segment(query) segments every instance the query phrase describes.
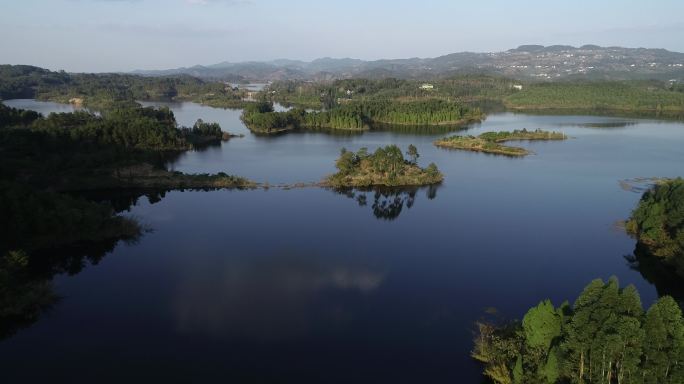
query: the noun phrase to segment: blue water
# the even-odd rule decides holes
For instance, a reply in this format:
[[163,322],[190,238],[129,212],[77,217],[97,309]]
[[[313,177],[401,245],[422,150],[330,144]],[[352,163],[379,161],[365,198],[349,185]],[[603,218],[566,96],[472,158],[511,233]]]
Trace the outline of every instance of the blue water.
[[[143,198],[126,214],[135,217],[152,229],[135,244],[121,244],[100,263],[76,275],[56,277],[55,289],[64,299],[33,326],[0,343],[0,365],[9,382],[47,381],[92,382],[332,382],[481,383],[480,367],[469,358],[475,322],[492,306],[503,319],[521,318],[527,308],[548,297],[556,304],[575,298],[589,280],[614,276],[639,288],[645,307],[656,298],[655,288],[628,266],[623,256],[633,253],[635,242],[613,225],[628,216],[641,195],[621,189],[618,181],[635,177],[684,176],[684,123],[586,116],[535,116],[508,113],[496,114],[458,134],[476,134],[489,130],[538,129],[561,130],[573,138],[562,142],[516,143],[532,150],[535,154],[521,159],[439,149],[430,143],[445,134],[417,135],[388,131],[373,131],[347,136],[313,132],[264,137],[251,135],[239,121],[239,111],[216,109],[187,103],[171,105],[180,124],[191,125],[197,118],[219,122],[225,130],[246,135],[209,150],[185,153],[171,168],[188,172],[228,172],[262,182],[283,183],[316,181],[334,170],[333,163],[341,148],[355,149],[390,144],[418,146],[422,166],[435,161],[446,178],[436,190],[423,189],[387,196],[361,191],[353,197],[319,188],[199,192],[171,192],[154,205]],[[588,125],[627,122],[624,127],[592,128]],[[395,210],[383,209],[394,202]]]

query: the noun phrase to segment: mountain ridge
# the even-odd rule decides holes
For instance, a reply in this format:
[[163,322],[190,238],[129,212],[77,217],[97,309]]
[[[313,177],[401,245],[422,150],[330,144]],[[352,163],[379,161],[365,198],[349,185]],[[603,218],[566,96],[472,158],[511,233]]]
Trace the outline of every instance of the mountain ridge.
[[530,44],[500,52],[456,52],[432,58],[418,58],[364,60],[352,58],[340,58],[324,57],[308,61],[281,58],[268,61],[221,62],[215,64],[159,70],[137,70],[130,73],[149,76],[161,76],[185,74],[201,78],[240,82],[249,81],[305,80],[326,80],[355,77],[370,74],[375,77],[420,78],[436,78],[462,73],[485,73],[522,79],[553,80],[576,78],[615,80],[637,79],[684,80],[684,54],[659,48],[646,48],[604,47],[588,44],[577,47],[566,45],[554,45],[548,46]]

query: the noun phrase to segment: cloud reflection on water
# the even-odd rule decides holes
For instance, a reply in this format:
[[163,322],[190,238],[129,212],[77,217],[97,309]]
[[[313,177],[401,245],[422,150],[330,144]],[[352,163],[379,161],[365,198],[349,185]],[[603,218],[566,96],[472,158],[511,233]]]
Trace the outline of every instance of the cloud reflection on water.
[[262,256],[214,259],[199,262],[184,276],[174,303],[178,330],[184,333],[201,333],[230,338],[245,338],[266,340],[287,338],[304,333],[321,324],[334,324],[350,320],[353,316],[351,307],[358,304],[359,296],[368,295],[382,284],[385,274],[363,265],[346,263],[320,255],[308,254],[283,253]]

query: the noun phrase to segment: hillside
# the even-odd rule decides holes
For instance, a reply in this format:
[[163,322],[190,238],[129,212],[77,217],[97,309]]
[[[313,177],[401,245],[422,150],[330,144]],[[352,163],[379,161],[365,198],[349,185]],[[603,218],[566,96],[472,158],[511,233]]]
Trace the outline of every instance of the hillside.
[[595,80],[624,80],[637,79],[684,80],[684,54],[661,49],[606,47],[587,45],[576,47],[561,45],[548,46],[534,45],[524,45],[517,48],[502,52],[477,53],[473,52],[462,52],[431,58],[386,59],[370,61],[347,58],[321,58],[309,62],[283,59],[266,62],[247,62],[237,63],[225,62],[213,65],[163,70],[134,71],[138,74],[155,76],[177,74],[186,74],[202,78],[219,79],[230,81],[322,80],[357,77],[383,78],[387,77],[410,78],[434,78],[467,73],[483,73],[506,76],[524,80],[541,80],[580,79]]

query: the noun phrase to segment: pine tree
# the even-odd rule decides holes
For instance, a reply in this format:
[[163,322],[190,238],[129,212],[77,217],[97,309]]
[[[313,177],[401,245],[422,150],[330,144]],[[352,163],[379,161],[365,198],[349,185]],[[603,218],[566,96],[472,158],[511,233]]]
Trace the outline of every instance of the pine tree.
[[645,383],[684,383],[684,327],[681,310],[672,297],[667,296],[658,300],[647,312],[644,323],[645,338],[643,372]]

